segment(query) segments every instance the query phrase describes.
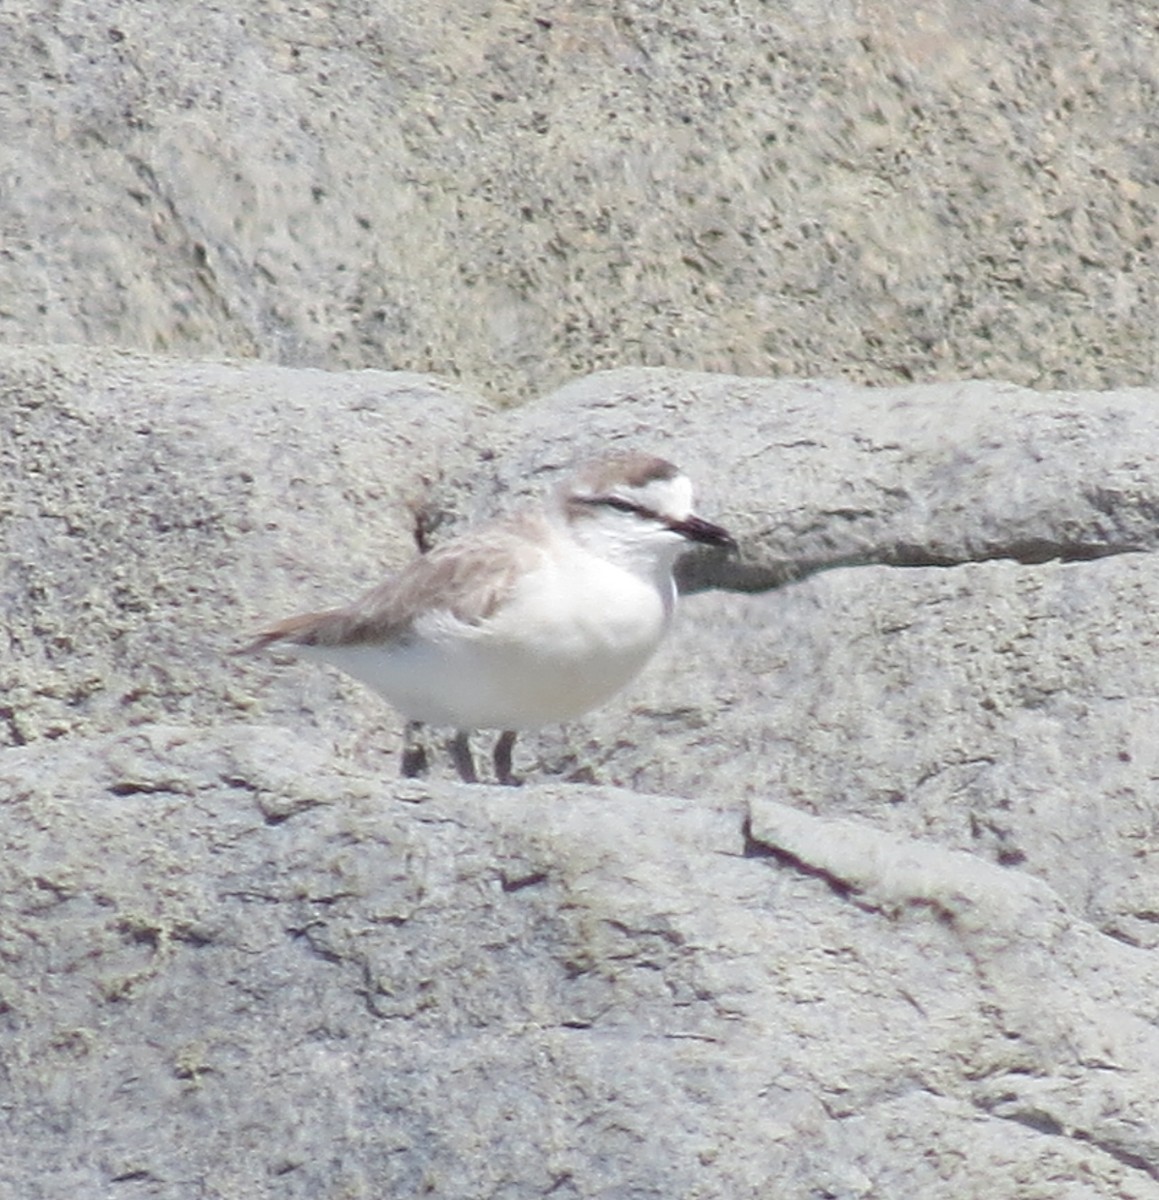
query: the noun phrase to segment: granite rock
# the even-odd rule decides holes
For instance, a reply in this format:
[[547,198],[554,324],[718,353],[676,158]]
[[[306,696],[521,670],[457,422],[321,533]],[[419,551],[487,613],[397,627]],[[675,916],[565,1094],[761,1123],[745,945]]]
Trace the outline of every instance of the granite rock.
[[736,813],[711,801],[560,784],[512,790],[382,781],[278,728],[157,726],[10,750],[0,760],[8,847],[2,860],[8,1145],[0,1179],[19,1196],[536,1196],[1040,1196],[1154,1198],[1159,1067],[1155,955],[1101,935],[1034,877],[943,846],[754,800],[746,839]]
[[[6,741],[0,756],[0,1008],[7,1041],[1,1195],[28,1197],[688,1196],[1159,1197],[1159,1071],[1151,616],[1159,591],[1149,523],[1159,427],[1148,392],[1038,394],[990,384],[880,390],[651,372],[598,375],[516,411],[499,411],[425,376],[170,361],[101,350],[41,347],[2,354]],[[741,559],[697,562],[674,634],[636,685],[582,722],[520,740],[521,790],[457,785],[444,762],[429,782],[397,780],[398,720],[376,700],[321,667],[228,655],[262,620],[353,594],[425,542],[550,486],[576,454],[628,442],[671,454],[695,474],[704,512],[737,530]]]
[[987,376],[1039,387],[1123,387],[1156,382],[1156,105],[1159,65],[1151,9],[1137,2],[1081,6],[930,0],[915,22],[912,4],[702,0],[678,13],[648,0],[618,0],[616,7],[351,3],[190,5],[112,0],[6,0],[0,19],[0,125],[5,130],[0,195],[0,340],[93,343],[190,357],[251,356],[288,365],[433,371],[496,397],[527,399],[596,369],[629,363],[756,375],[835,376],[877,384]]

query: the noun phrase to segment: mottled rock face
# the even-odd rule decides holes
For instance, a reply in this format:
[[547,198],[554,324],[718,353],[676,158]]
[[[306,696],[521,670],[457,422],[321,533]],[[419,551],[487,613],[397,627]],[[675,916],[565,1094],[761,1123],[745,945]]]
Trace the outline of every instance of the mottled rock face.
[[[1157,56],[1148,6],[707,0],[691,5],[140,4],[6,0],[0,15],[0,721],[0,1198],[678,1198],[1159,1199],[1159,835],[1157,829],[1159,398],[1155,385]],[[687,557],[677,630],[635,686],[583,721],[520,742],[521,790],[398,781],[399,721],[360,687],[315,666],[228,656],[271,618],[349,599],[462,524],[546,492],[578,459],[619,448],[670,457],[696,480],[699,505],[738,535],[740,554]]]
[[990,376],[1036,387],[1113,387],[1155,380],[1154,153],[1159,66],[1147,11],[1139,6],[925,3],[917,20],[911,4],[708,0],[679,12],[633,0],[602,6],[357,5],[136,5],[8,0],[0,21],[5,176],[0,196],[0,339],[105,344],[196,356],[254,356],[293,365],[403,368],[460,378],[496,397],[526,399],[594,369],[631,362],[760,375],[848,378],[872,384]]
[[[163,1195],[382,1196],[1159,1196],[1159,1063],[1154,784],[1159,400],[1153,392],[1039,393],[986,383],[884,390],[642,370],[595,375],[516,411],[498,411],[419,376],[210,364],[63,348],[0,352],[0,506],[7,627],[0,762],[0,979],[7,1121],[0,1184],[15,1196]],[[319,667],[228,657],[269,616],[346,598],[462,522],[547,491],[575,459],[614,446],[670,456],[696,478],[700,505],[738,534],[740,556],[694,559],[676,631],[638,683],[607,708],[521,745],[522,790],[398,781],[399,724],[376,700]]]

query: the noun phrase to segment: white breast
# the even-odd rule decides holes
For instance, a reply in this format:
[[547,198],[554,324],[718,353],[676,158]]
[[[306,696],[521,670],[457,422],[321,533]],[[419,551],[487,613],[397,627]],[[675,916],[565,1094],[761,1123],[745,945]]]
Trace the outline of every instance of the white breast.
[[382,646],[327,647],[316,654],[375,689],[408,718],[460,728],[525,730],[575,718],[614,695],[640,671],[657,647],[671,620],[675,592],[670,577],[646,580],[569,542],[557,547],[541,568],[521,578],[509,599],[488,621],[469,626],[437,612],[416,622],[416,637],[407,643]]

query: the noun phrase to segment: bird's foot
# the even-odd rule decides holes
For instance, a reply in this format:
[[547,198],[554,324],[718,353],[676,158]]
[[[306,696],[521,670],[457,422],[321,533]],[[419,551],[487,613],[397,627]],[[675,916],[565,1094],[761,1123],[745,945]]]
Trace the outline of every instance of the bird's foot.
[[498,783],[504,786],[520,786],[523,780],[512,773],[512,760],[514,744],[517,737],[517,732],[509,730],[502,732],[496,742],[493,753],[493,760],[496,778]]
[[421,778],[427,776],[429,769],[429,761],[425,743],[421,740],[422,722],[411,721],[406,723],[404,731],[404,741],[401,759],[401,774],[403,778]]
[[459,730],[447,745],[462,782],[473,784],[478,782],[473,756],[471,750],[468,730]]

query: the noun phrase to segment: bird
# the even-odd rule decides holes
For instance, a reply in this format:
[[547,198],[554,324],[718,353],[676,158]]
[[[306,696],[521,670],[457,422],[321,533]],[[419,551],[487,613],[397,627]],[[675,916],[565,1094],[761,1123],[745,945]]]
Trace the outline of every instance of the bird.
[[511,769],[517,733],[577,718],[617,694],[642,670],[670,627],[678,594],[672,570],[681,552],[697,544],[733,551],[737,543],[725,529],[694,514],[692,482],[670,461],[639,450],[605,453],[581,465],[542,506],[517,510],[435,546],[346,606],[288,617],[260,633],[237,653],[256,653],[274,646],[334,666],[380,694],[406,721],[401,773],[409,778],[427,773],[429,763],[419,736],[424,725],[444,726],[456,731],[448,744],[453,763],[464,783],[479,782],[469,740],[472,730],[499,730],[492,757],[496,781],[510,786],[520,782]]

